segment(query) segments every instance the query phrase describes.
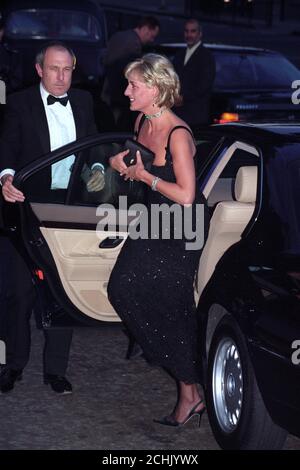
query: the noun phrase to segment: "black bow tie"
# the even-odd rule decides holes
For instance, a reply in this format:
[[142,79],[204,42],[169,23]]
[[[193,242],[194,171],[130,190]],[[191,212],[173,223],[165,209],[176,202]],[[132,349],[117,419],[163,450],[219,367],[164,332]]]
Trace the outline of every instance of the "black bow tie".
[[63,97],[59,98],[49,94],[47,98],[47,104],[50,105],[54,104],[55,102],[59,102],[61,105],[66,106],[68,102],[69,99],[68,96]]

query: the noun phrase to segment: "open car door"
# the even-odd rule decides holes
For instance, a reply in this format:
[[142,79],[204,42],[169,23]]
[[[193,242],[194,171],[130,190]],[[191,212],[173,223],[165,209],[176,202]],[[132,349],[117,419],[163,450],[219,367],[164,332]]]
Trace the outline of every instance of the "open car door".
[[[17,213],[13,223],[16,227],[33,272],[39,273],[35,278],[38,288],[39,297],[43,304],[43,327],[63,325],[67,322],[62,318],[71,318],[94,325],[102,321],[119,321],[118,317],[107,299],[107,285],[112,268],[127,236],[128,225],[131,219],[136,217],[136,213],[128,213],[126,205],[138,201],[143,202],[144,196],[143,184],[136,182],[125,182],[108,164],[109,157],[124,149],[124,143],[129,134],[100,134],[79,140],[61,148],[39,159],[22,169],[15,177],[15,184],[25,195],[25,203],[16,204]],[[66,158],[69,166],[65,190],[51,188],[54,165]],[[94,168],[101,169],[102,185],[95,191],[88,191],[87,182]],[[123,208],[120,204],[120,196],[123,196]]]

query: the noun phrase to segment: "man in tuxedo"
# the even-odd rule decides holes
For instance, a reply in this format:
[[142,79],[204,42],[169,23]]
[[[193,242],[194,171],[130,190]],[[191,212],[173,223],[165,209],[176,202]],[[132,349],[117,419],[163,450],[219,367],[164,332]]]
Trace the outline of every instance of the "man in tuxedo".
[[[23,202],[26,196],[13,185],[15,171],[46,153],[84,136],[90,135],[97,132],[94,121],[92,100],[90,94],[82,90],[70,89],[72,76],[76,61],[73,51],[61,43],[52,43],[44,48],[36,57],[36,69],[41,81],[38,85],[12,95],[8,99],[4,121],[0,137],[0,177],[4,200],[10,203]],[[7,363],[0,374],[0,390],[4,393],[13,389],[15,382],[21,379],[23,370],[28,361],[30,352],[30,318],[33,308],[35,297],[31,275],[22,257],[7,236],[0,236],[1,263],[6,267],[6,277],[5,282],[6,294],[1,305],[7,308],[2,308],[0,325],[1,329],[0,333],[1,339],[5,341],[7,350]],[[72,336],[72,329],[50,329],[44,332],[45,336],[44,359],[44,383],[49,384],[54,391],[61,394],[72,393],[72,384],[65,378]],[[53,190],[66,189],[74,156],[70,156],[56,164],[52,165],[49,181]],[[87,191],[99,191],[103,186],[103,173],[95,162],[90,178],[87,182]]]
[[208,124],[210,119],[210,103],[211,93],[215,76],[215,61],[213,55],[208,49],[203,46],[202,39],[202,29],[198,19],[188,19],[185,24],[184,35],[187,48],[178,52],[175,56],[174,61],[174,67],[180,79],[183,102],[181,106],[175,109],[176,114],[188,123],[191,127],[195,128],[198,125]]

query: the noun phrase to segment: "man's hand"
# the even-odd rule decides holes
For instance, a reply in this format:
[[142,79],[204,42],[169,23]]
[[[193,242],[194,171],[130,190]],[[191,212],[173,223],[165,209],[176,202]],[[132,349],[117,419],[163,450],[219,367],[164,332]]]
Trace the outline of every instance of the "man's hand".
[[90,179],[88,180],[87,185],[87,191],[90,192],[96,192],[100,191],[104,188],[105,184],[105,177],[103,173],[99,170],[95,169],[91,172],[93,173]]
[[4,199],[8,202],[13,202],[11,203],[20,202],[24,202],[25,197],[23,193],[13,186],[12,182],[14,177],[11,175],[5,175],[1,178],[2,188],[2,192]]

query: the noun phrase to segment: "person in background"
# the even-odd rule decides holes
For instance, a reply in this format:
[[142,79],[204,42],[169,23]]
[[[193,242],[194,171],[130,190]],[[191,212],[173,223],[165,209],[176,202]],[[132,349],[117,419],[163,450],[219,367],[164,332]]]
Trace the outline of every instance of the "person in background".
[[178,51],[174,58],[174,66],[180,80],[181,86],[181,92],[183,99],[182,105],[175,109],[176,114],[187,122],[193,129],[200,125],[205,125],[210,123],[210,106],[211,94],[215,77],[215,73],[216,69],[214,56],[203,44],[202,39],[203,35],[201,25],[197,19],[190,19],[186,21],[184,29],[184,36],[187,47]]
[[124,77],[124,69],[128,62],[142,56],[142,46],[151,43],[156,39],[160,29],[160,23],[155,17],[147,16],[140,19],[137,25],[134,29],[123,31],[119,31],[113,34],[108,43],[107,52],[105,58],[106,74],[103,86],[102,98],[111,108],[113,112],[116,124],[117,130],[131,130],[136,116],[129,112],[128,107],[128,103],[124,95],[124,91],[126,87],[126,81]]
[[[4,120],[0,135],[0,176],[3,197],[7,204],[8,212],[13,209],[10,205],[23,202],[26,196],[14,186],[14,173],[22,167],[49,152],[79,138],[97,133],[94,121],[92,99],[88,92],[71,88],[72,73],[75,67],[76,60],[73,50],[61,43],[53,43],[44,47],[36,57],[36,70],[40,78],[40,84],[11,95],[7,102]],[[0,389],[2,393],[8,392],[14,388],[15,382],[21,379],[23,371],[29,359],[30,349],[30,319],[35,301],[35,296],[31,274],[18,250],[14,246],[10,236],[0,236],[1,263],[5,268],[5,284],[6,294],[5,299],[0,299],[2,305],[6,305],[6,310],[1,308],[1,339],[5,341],[7,350],[7,363],[0,373]],[[44,383],[50,385],[52,390],[60,394],[72,393],[72,386],[65,376],[67,368],[73,329],[67,328],[45,330],[44,365]],[[67,186],[74,155],[52,165],[47,181],[41,184],[41,191],[51,190],[46,185],[50,186],[53,193],[64,190]],[[104,177],[100,168],[96,164],[87,183],[87,191],[96,191],[102,189]]]
[[10,49],[5,43],[4,41],[5,25],[4,20],[0,17],[0,80],[4,80],[6,87],[6,92],[8,94],[21,88],[22,84],[22,68],[21,63],[20,54],[15,51]]

